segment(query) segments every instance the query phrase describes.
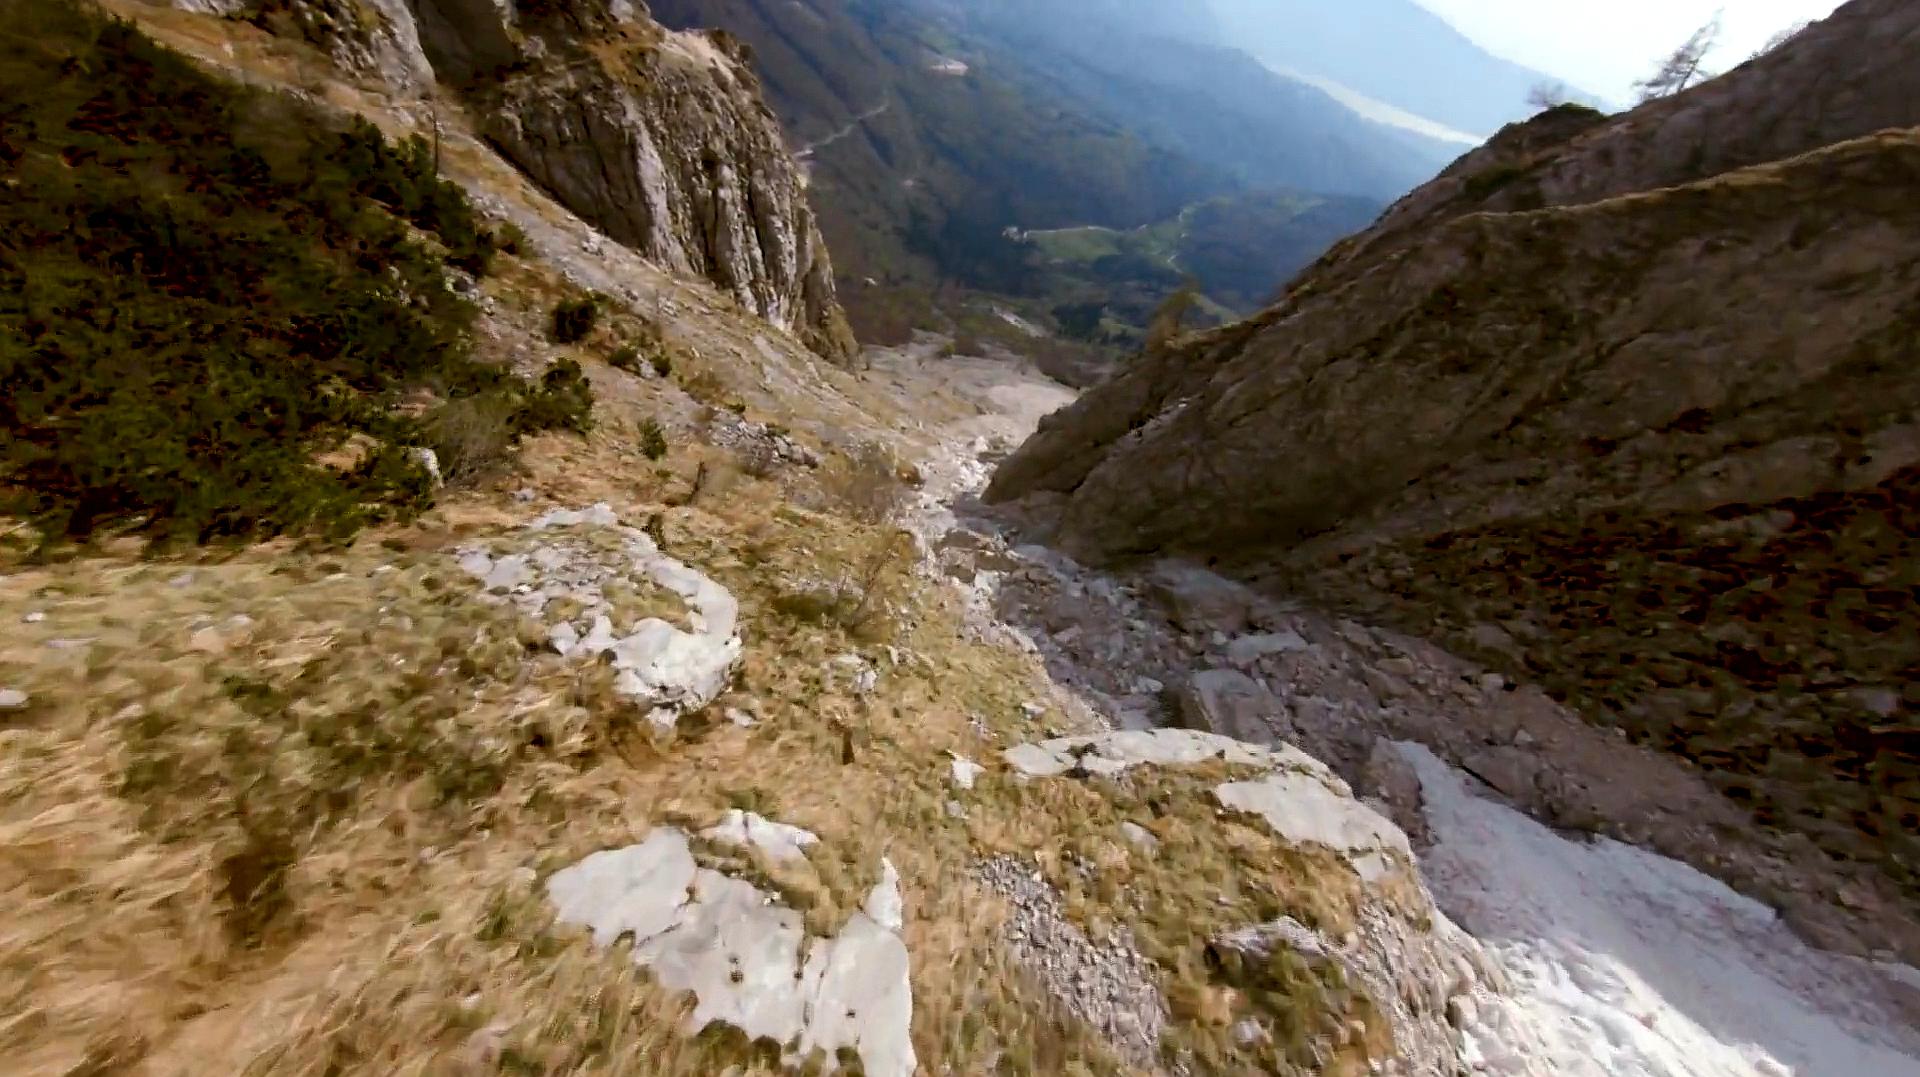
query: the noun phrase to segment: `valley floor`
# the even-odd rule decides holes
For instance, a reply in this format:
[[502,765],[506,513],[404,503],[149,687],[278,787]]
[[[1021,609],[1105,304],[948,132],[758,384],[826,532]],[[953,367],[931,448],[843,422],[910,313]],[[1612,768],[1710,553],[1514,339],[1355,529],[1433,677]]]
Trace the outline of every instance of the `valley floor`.
[[[1411,803],[1394,804],[1396,819],[1419,837],[1421,870],[1441,908],[1488,948],[1506,974],[1511,993],[1455,1008],[1475,1072],[1604,1077],[1817,1077],[1828,1074],[1892,1077],[1920,1074],[1920,972],[1903,965],[1842,956],[1808,947],[1768,908],[1677,861],[1613,840],[1566,835],[1528,817],[1482,781],[1413,742],[1381,742],[1356,783],[1385,799],[1411,788]],[[1006,548],[1000,521],[968,497],[983,474],[973,455],[1014,440],[1063,397],[1059,387],[1012,364],[969,361],[944,365],[910,353],[890,355],[875,364],[899,386],[929,376],[977,401],[985,414],[959,427],[930,471],[957,476],[958,526],[1000,545],[1008,571],[975,576],[976,604],[1003,619],[1096,714],[1117,725],[1145,729],[1180,717],[1155,700],[1164,685],[1233,666],[1234,639],[1194,641],[1169,619],[1150,579],[1099,574],[1036,546]],[[1283,632],[1314,658],[1292,668],[1337,665],[1331,653],[1374,631],[1294,609],[1277,614]],[[1315,713],[1343,722],[1337,711],[1306,705],[1261,737],[1235,729],[1245,740],[1284,733],[1309,746],[1343,739],[1313,726]],[[1350,646],[1346,658],[1372,666],[1349,671],[1356,680],[1404,680],[1406,660],[1370,658]],[[1482,732],[1471,723],[1432,726],[1435,735],[1470,739]],[[1552,764],[1575,769],[1585,762],[1576,755]]]

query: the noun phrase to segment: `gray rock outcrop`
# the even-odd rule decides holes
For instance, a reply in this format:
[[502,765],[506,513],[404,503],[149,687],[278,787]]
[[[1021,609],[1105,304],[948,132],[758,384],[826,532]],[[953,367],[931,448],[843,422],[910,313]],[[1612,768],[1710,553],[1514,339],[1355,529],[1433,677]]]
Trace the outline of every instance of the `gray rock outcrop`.
[[482,134],[568,208],[657,265],[709,280],[746,310],[801,338],[813,350],[836,363],[850,360],[857,346],[837,301],[830,260],[806,197],[804,177],[788,151],[744,49],[722,32],[668,32],[630,0],[578,0],[517,4],[512,0],[172,0],[182,10],[254,21],[281,36],[304,41],[325,52],[340,69],[403,97],[422,95],[438,82],[463,94]]
[[[1695,762],[1759,827],[1807,836],[1865,887],[1893,886],[1920,909],[1920,733],[1915,733],[1920,476],[1920,201],[1920,7],[1900,0],[1855,0],[1777,51],[1685,93],[1616,117],[1565,107],[1504,131],[1297,278],[1274,305],[1246,323],[1175,340],[1051,418],[997,473],[988,500],[1024,499],[1058,546],[1087,562],[1187,556],[1269,591],[1284,591],[1434,640],[1541,686],[1594,721]],[[1490,780],[1526,795],[1534,781],[1511,758],[1485,758]]]
[[[1459,1071],[1465,1045],[1447,1018],[1450,1001],[1472,1001],[1502,989],[1501,977],[1482,949],[1435,908],[1419,874],[1407,836],[1393,823],[1354,797],[1352,789],[1321,762],[1283,742],[1265,748],[1205,732],[1163,729],[1070,737],[1017,746],[1002,753],[1010,768],[1029,779],[1068,778],[1118,782],[1135,769],[1190,767],[1215,762],[1254,770],[1250,777],[1213,786],[1210,799],[1223,810],[1257,820],[1287,847],[1327,851],[1359,880],[1352,929],[1333,939],[1289,919],[1247,926],[1221,934],[1207,946],[1209,961],[1235,982],[1262,983],[1273,969],[1336,970],[1331,982],[1355,987],[1362,997],[1338,1001],[1328,994],[1293,1015],[1308,1027],[1330,1015],[1310,1012],[1314,1004],[1344,1011],[1335,1023],[1366,1025],[1377,1017],[1395,1066],[1374,1072],[1446,1073]],[[1048,930],[1047,942],[1075,963],[1101,967],[1130,964],[1113,958],[1100,959],[1074,931]],[[1242,1046],[1273,1034],[1258,1021],[1248,1021]],[[1001,863],[994,874],[1018,883],[1024,874],[1018,866]],[[1070,1010],[1087,1001],[1072,991],[1059,991]],[[1156,1007],[1137,1000],[1120,1010],[1152,1014]],[[1157,841],[1133,842],[1147,856],[1155,855]],[[1104,991],[1097,999],[1110,1003],[1116,991]],[[1033,906],[1045,900],[1022,904],[1031,921]],[[1138,967],[1127,981],[1143,979]],[[1088,1007],[1111,1013],[1116,1006]]]
[[697,1001],[689,1022],[694,1032],[716,1022],[789,1049],[788,1064],[799,1066],[821,1051],[831,1063],[841,1050],[857,1054],[867,1075],[910,1077],[917,1063],[909,1035],[912,1007],[908,951],[900,936],[898,879],[889,864],[864,906],[831,939],[808,935],[800,915],[750,883],[697,864],[684,831],[660,827],[638,845],[596,853],[554,874],[545,886],[561,923],[589,928],[596,945],[609,946],[625,935],[633,939],[632,959],[667,989],[691,992]]
[[592,49],[565,62],[525,66],[480,94],[486,134],[508,157],[582,216],[657,264],[709,279],[748,310],[797,335],[828,358],[847,359],[854,344],[835,303],[831,265],[806,198],[803,183],[745,58],[719,36],[661,31],[605,44],[619,52],[611,61]]

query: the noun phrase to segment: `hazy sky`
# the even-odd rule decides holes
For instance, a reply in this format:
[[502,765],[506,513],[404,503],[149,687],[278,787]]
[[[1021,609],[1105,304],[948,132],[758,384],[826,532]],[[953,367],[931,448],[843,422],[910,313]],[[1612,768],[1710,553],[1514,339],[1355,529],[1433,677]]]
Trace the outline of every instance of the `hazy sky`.
[[1778,31],[1801,20],[1823,18],[1840,5],[1839,0],[1612,0],[1603,4],[1584,0],[1418,0],[1489,51],[1560,77],[1573,85],[1604,96],[1617,105],[1631,103],[1633,81],[1647,74],[1657,62],[1720,9],[1724,9],[1721,45],[1706,61],[1709,68],[1721,72],[1745,60]]

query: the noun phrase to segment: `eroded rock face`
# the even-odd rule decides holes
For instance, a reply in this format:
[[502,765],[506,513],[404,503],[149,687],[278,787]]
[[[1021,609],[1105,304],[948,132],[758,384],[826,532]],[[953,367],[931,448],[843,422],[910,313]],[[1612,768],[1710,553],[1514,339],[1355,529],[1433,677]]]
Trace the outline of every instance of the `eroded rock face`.
[[[1540,684],[1593,719],[1700,763],[1759,826],[1795,831],[1920,904],[1920,743],[1912,732],[1920,629],[1911,595],[1920,582],[1920,382],[1913,370],[1920,327],[1920,64],[1920,7],[1897,0],[1857,0],[1780,51],[1680,96],[1613,118],[1562,109],[1505,132],[1297,279],[1276,305],[1244,324],[1197,336],[1141,361],[1050,420],[997,474],[989,499],[1029,499],[1070,554],[1099,562],[1175,553],[1208,560],[1266,590],[1285,589],[1433,639]],[[1525,795],[1535,784],[1510,758],[1487,758],[1489,776]]]
[[522,7],[511,0],[173,0],[189,11],[246,18],[325,50],[342,69],[402,95],[418,95],[439,81],[465,92],[486,138],[573,211],[656,264],[708,279],[747,310],[796,335],[828,360],[849,361],[857,347],[836,299],[831,264],[806,197],[804,183],[743,49],[724,33],[667,31],[629,0],[561,0]]
[[486,134],[513,160],[575,211],[655,262],[710,279],[742,305],[781,327],[793,331],[828,358],[843,359],[852,354],[852,339],[834,301],[831,266],[805,197],[804,186],[745,58],[720,37],[649,29],[647,33],[625,33],[564,64],[545,63],[522,69],[485,94]]

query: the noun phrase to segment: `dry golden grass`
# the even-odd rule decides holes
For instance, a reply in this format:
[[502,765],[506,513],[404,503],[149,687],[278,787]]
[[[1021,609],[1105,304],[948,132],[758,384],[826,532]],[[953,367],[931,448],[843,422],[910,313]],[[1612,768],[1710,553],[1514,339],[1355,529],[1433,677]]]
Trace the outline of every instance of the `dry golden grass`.
[[[33,695],[0,736],[0,887],[13,914],[0,945],[8,986],[0,1018],[0,1052],[15,1072],[278,1073],[628,1072],[775,1072],[771,1055],[721,1035],[677,1035],[684,1003],[653,990],[623,962],[552,926],[536,880],[594,850],[633,842],[662,822],[704,827],[730,806],[748,806],[819,832],[823,841],[803,879],[769,879],[801,903],[814,930],[833,931],[875,882],[882,854],[902,871],[915,973],[915,1039],[928,1066],[969,1072],[1035,1072],[1036,1058],[1116,1073],[1087,1035],[1058,1021],[993,951],[997,906],[968,881],[978,850],[968,829],[945,816],[947,749],[990,757],[969,719],[977,713],[1011,742],[1032,671],[1003,653],[964,644],[936,593],[902,594],[900,666],[886,669],[877,694],[858,699],[829,672],[831,657],[864,648],[835,623],[800,623],[772,611],[780,580],[857,553],[870,536],[859,524],[791,509],[735,520],[695,510],[662,510],[669,551],[706,569],[741,594],[748,650],[742,681],[762,719],[752,730],[692,719],[675,743],[655,743],[595,670],[529,648],[537,635],[501,607],[479,603],[444,549],[500,510],[455,504],[421,527],[325,555],[264,548],[196,567],[99,559],[21,571],[0,582],[0,623],[19,625],[0,652],[0,679]],[[733,552],[740,526],[772,529],[766,559],[752,566]]]
[[[191,565],[107,555],[0,576],[0,684],[28,690],[33,702],[0,727],[0,891],[11,914],[0,934],[0,1052],[9,1073],[274,1074],[774,1074],[777,1055],[720,1032],[683,1036],[686,1000],[661,993],[623,959],[552,923],[541,880],[591,852],[638,841],[655,825],[708,826],[730,807],[749,808],[820,834],[804,869],[702,853],[785,895],[818,934],[835,932],[876,881],[882,855],[900,870],[913,974],[915,1046],[927,1073],[1127,1073],[1123,1063],[999,953],[1001,903],[972,879],[978,861],[1000,853],[1035,859],[1091,934],[1123,919],[1166,970],[1177,1019],[1169,1041],[1222,1073],[1251,1061],[1227,1040],[1227,1015],[1286,1012],[1289,996],[1240,998],[1201,958],[1206,934],[1284,911],[1335,928],[1348,908],[1343,869],[1288,854],[1257,828],[1216,820],[1202,774],[1138,776],[1128,783],[1024,782],[992,769],[969,794],[950,787],[948,752],[995,766],[1004,746],[1076,730],[1020,712],[1046,688],[1031,659],[966,639],[956,598],[915,574],[892,525],[798,507],[774,483],[739,474],[726,494],[679,507],[701,465],[727,454],[698,444],[647,462],[613,408],[590,437],[536,437],[523,452],[524,481],[543,499],[577,506],[605,499],[740,597],[746,650],[736,691],[713,710],[749,704],[760,720],[751,729],[699,714],[663,742],[610,690],[605,669],[562,662],[506,607],[479,602],[450,552],[460,543],[504,543],[532,509],[486,488],[453,496],[412,527],[371,534],[347,551],[303,552],[278,543]],[[816,580],[857,582],[862,616],[797,616],[791,596]],[[1122,818],[1161,832],[1162,853],[1143,858],[1117,842]],[[858,653],[881,672],[875,692],[859,696],[834,658]],[[679,616],[679,607],[640,587],[631,613]],[[1069,855],[1103,865],[1095,883],[1069,869]]]

